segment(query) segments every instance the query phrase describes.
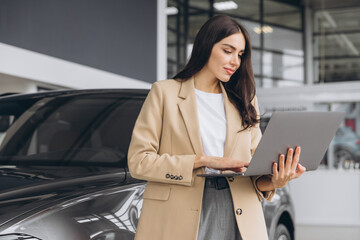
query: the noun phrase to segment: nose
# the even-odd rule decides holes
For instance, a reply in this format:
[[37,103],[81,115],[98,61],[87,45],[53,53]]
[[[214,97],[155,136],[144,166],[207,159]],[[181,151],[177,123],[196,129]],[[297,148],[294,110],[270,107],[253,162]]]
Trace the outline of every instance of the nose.
[[236,54],[233,54],[233,57],[232,55],[230,63],[233,67],[237,68],[239,67],[241,62],[241,58]]

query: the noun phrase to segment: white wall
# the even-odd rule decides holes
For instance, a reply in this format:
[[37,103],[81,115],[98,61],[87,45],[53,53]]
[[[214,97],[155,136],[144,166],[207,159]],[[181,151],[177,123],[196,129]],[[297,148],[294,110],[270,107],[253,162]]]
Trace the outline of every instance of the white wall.
[[307,239],[305,240],[319,239],[336,240],[341,239],[354,240],[360,239],[360,170],[354,170],[320,169],[318,170],[305,173],[301,178],[290,182],[290,189],[294,204],[295,210],[295,221],[297,229],[297,240]]
[[167,0],[157,0],[157,81],[167,79],[167,17],[166,12],[167,4]]
[[0,94],[5,93],[22,93],[37,92],[37,86],[34,82],[24,79],[2,74],[0,74]]
[[264,103],[269,102],[287,102],[291,103],[296,102],[334,102],[338,101],[343,102],[355,102],[360,101],[360,82],[341,82],[337,83],[317,84],[316,85],[297,87],[285,87],[269,89],[265,89],[257,88],[257,97],[264,100]]
[[1,43],[0,44],[0,73],[19,78],[35,81],[46,84],[67,88],[79,89],[88,88],[86,89],[95,88],[149,88],[152,84],[101,70],[78,64],[53,57],[27,50]]

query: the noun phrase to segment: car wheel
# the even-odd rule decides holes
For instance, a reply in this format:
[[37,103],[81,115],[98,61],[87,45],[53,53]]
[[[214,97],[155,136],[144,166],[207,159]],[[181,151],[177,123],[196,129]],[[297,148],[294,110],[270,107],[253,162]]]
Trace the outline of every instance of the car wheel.
[[335,152],[335,168],[348,168],[347,164],[346,163],[350,161],[353,161],[354,159],[353,155],[348,151],[344,149],[340,149],[336,151]]
[[275,234],[274,240],[291,240],[291,236],[288,229],[287,228],[284,224],[279,224],[276,229]]

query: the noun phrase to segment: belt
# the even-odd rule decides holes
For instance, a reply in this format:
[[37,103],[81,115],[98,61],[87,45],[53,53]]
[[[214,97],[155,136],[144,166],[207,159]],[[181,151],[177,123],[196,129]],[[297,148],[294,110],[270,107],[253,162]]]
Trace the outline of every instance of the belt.
[[211,178],[206,178],[205,185],[205,187],[210,188],[217,188],[215,189],[219,190],[230,188],[229,187],[228,183],[225,177],[215,177]]

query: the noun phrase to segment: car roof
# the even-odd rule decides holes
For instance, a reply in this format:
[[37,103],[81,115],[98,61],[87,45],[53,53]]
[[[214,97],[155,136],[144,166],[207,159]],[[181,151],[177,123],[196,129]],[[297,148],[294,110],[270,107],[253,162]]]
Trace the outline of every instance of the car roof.
[[48,97],[67,96],[92,95],[105,94],[118,94],[124,97],[131,97],[140,96],[144,97],[148,94],[149,90],[147,89],[83,89],[79,90],[54,90],[42,92],[30,93],[19,93],[4,96],[0,96],[0,102],[7,101],[13,101],[29,99],[39,99]]

